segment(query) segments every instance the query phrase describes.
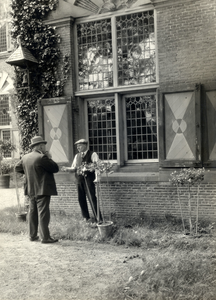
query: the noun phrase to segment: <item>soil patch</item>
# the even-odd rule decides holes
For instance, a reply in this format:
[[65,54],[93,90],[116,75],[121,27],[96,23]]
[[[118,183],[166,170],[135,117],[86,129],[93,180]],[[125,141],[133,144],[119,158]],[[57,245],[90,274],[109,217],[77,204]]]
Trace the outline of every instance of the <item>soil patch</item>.
[[[39,241],[31,243],[26,235],[21,235],[15,236],[8,234],[1,234],[0,237],[0,282],[0,300],[7,300],[18,299],[23,300],[27,299],[36,300],[64,300],[68,299],[85,300],[108,299],[106,295],[106,289],[110,286],[115,285],[118,281],[123,279],[126,283],[130,276],[130,268],[136,266],[142,266],[141,254],[141,250],[136,248],[126,248],[122,246],[114,246],[106,244],[98,244],[90,242],[77,242],[66,240],[61,240],[57,243],[53,244],[41,244]],[[133,257],[135,259],[127,259]]]

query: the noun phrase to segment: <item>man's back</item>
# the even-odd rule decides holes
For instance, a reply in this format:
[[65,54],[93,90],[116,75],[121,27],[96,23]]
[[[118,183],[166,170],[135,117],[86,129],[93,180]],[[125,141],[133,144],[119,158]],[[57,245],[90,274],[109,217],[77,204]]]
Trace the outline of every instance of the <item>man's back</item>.
[[43,195],[57,195],[56,185],[54,178],[53,173],[57,173],[59,170],[58,166],[53,160],[48,158],[46,155],[41,153],[37,151],[34,151],[25,155],[24,155],[20,162],[16,166],[16,171],[22,173],[24,172],[26,178],[25,179],[24,187],[25,189],[25,194],[30,196]]

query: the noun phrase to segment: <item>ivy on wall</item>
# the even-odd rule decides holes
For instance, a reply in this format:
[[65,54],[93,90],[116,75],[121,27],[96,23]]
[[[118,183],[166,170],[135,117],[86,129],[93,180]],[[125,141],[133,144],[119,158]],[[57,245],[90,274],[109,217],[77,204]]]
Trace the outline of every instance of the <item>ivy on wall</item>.
[[[28,152],[30,140],[34,135],[38,133],[38,117],[37,102],[39,99],[60,96],[63,94],[63,87],[68,77],[69,65],[68,55],[62,56],[58,45],[60,42],[60,36],[56,33],[55,28],[43,22],[45,18],[51,11],[56,9],[59,0],[36,0],[32,1],[26,0],[12,0],[12,13],[11,11],[12,18],[11,35],[16,45],[18,36],[21,41],[22,46],[27,48],[38,61],[38,65],[35,67],[29,68],[29,80],[28,85],[24,79],[27,74],[27,70],[17,67],[15,69],[15,86],[17,93],[17,99],[16,112],[18,119],[18,123],[21,136],[21,145],[23,152]],[[63,71],[61,69],[62,79],[59,79],[58,70],[58,66],[61,61],[62,60]]]

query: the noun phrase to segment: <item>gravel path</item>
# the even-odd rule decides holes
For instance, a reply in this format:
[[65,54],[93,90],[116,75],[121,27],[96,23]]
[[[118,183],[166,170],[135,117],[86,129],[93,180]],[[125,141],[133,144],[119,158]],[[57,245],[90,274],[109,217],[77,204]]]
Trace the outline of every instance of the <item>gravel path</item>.
[[[0,233],[0,300],[65,300],[69,299],[82,300],[110,300],[105,291],[109,287],[115,285],[118,281],[123,279],[126,283],[130,275],[130,268],[135,266],[142,267],[141,253],[139,249],[126,248],[121,246],[114,246],[89,242],[77,242],[66,240],[61,240],[57,243],[53,244],[42,244],[38,241],[34,242],[30,242],[27,235],[15,235]],[[16,188],[0,189],[0,210],[7,207],[17,205]],[[21,203],[24,203],[23,189],[20,187],[19,192]],[[127,258],[137,254],[139,250],[140,256],[133,260]]]
[[68,299],[83,300],[110,300],[106,293],[106,289],[110,286],[116,285],[118,281],[123,279],[126,283],[130,275],[130,268],[135,265],[142,266],[141,256],[131,260],[126,261],[129,256],[137,255],[137,250],[128,249],[120,246],[113,246],[105,244],[97,244],[86,242],[60,241],[54,244],[41,244],[39,241],[31,243],[25,235],[14,236],[7,234],[0,234],[0,300],[31,300],[64,300]]

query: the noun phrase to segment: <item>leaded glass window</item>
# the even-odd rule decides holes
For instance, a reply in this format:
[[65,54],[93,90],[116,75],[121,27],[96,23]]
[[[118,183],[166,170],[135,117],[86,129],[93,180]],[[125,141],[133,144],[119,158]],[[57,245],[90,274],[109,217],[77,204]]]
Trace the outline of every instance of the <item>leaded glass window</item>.
[[94,100],[87,100],[88,112],[88,124],[89,140],[90,150],[96,151],[100,159],[107,160],[113,160],[117,159],[116,131],[116,119],[115,106],[115,102],[114,98],[104,98],[106,99]]
[[[77,36],[78,70],[78,91],[103,89],[120,86],[128,86],[152,83],[156,82],[156,53],[154,19],[154,10],[142,12],[134,13],[121,16],[113,16],[106,19],[87,22],[77,22],[76,32]],[[113,66],[114,61],[115,65]]]
[[81,96],[80,101],[82,101],[82,96],[87,105],[89,148],[93,151],[97,152],[100,158],[104,160],[114,160],[121,165],[129,163],[139,163],[145,161],[158,162],[157,106],[155,92],[150,93],[145,91],[145,84],[149,90],[149,85],[152,84],[152,92],[157,81],[156,74],[156,57],[155,22],[154,9],[149,11],[129,12],[123,14],[118,12],[107,15],[96,16],[92,22],[89,18],[76,20],[76,26],[77,46],[76,50],[77,56],[77,96]]
[[105,88],[113,85],[113,76],[112,67],[113,63],[112,48],[111,19],[107,19],[105,20],[85,23],[77,25],[78,52],[78,54],[79,90],[90,90],[100,88]]
[[9,33],[10,25],[10,18],[11,20],[10,12],[11,8],[9,4],[10,1],[4,0],[5,1],[0,1],[0,53],[9,50],[11,47],[11,38]]
[[126,115],[127,141],[127,150],[128,160],[158,159],[157,146],[157,129],[156,106],[156,99],[155,95],[144,95],[146,96],[125,97]]
[[144,12],[122,16],[117,17],[116,21],[117,39],[118,70],[118,85],[130,85],[143,84],[157,81],[156,80],[155,53],[155,45],[154,22],[154,15],[153,11],[147,11],[149,12]]
[[[1,131],[0,129],[0,137],[3,141],[10,140],[11,138],[10,130],[3,130]],[[11,151],[7,151],[9,152],[4,152],[4,158],[11,158]]]
[[0,52],[4,52],[7,51],[7,36],[6,27],[6,23],[4,23],[0,22]]
[[10,125],[11,119],[9,112],[9,96],[7,95],[0,95],[0,126]]

